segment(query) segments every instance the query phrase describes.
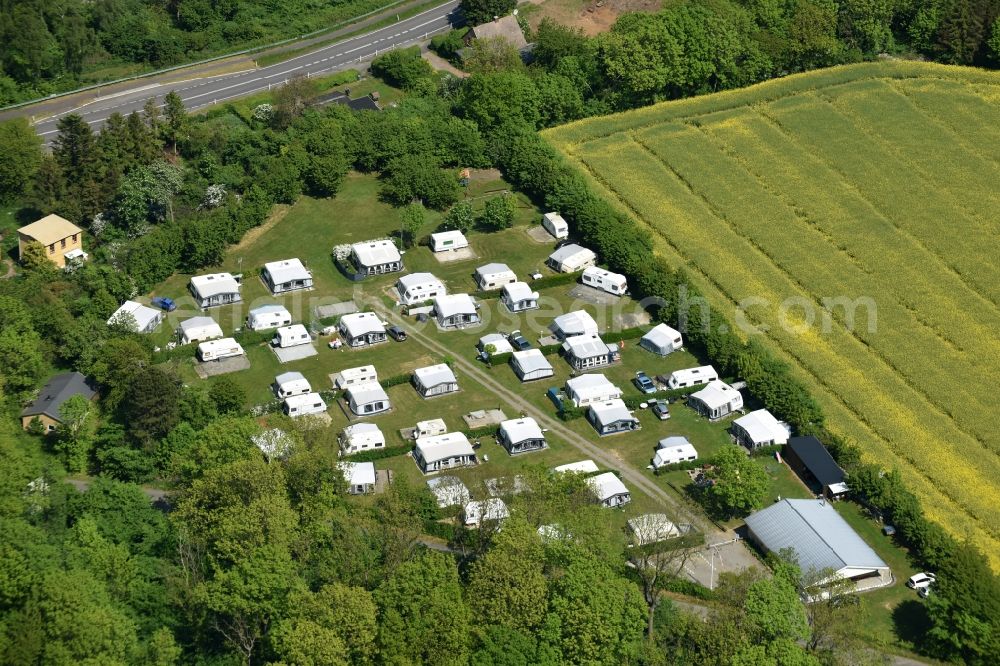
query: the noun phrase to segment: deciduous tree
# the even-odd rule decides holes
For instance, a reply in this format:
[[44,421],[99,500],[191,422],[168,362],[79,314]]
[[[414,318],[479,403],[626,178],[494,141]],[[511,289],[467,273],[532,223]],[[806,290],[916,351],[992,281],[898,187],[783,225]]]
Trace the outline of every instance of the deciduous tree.
[[41,147],[41,139],[33,130],[25,119],[21,118],[0,123],[0,202],[9,202],[21,196],[27,192],[40,165],[42,156]]

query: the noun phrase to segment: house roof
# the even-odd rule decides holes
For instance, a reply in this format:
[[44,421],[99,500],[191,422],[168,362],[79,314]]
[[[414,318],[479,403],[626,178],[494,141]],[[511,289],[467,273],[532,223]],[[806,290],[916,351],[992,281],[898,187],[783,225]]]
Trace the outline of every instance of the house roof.
[[803,573],[831,569],[836,572],[846,567],[869,569],[887,568],[886,564],[861,538],[826,500],[784,499],[747,517],[744,521],[764,547],[773,553],[790,547],[795,553]]
[[301,372],[289,371],[276,376],[275,382],[279,387],[293,383],[302,382],[307,386],[311,385]]
[[50,245],[74,234],[82,234],[82,229],[65,219],[55,214],[51,214],[18,229],[18,233],[33,239],[44,245]]
[[599,331],[597,323],[589,313],[583,310],[576,310],[557,317],[551,322],[549,328],[554,332],[558,332],[564,337],[568,337],[576,335],[596,335]]
[[469,490],[459,478],[449,475],[432,478],[428,480],[427,484],[431,492],[436,498],[438,506],[442,508],[450,506],[463,506],[469,501],[470,495]]
[[619,399],[615,399],[597,403],[590,405],[590,409],[597,422],[601,425],[605,425],[626,420],[633,421],[637,420],[629,411],[623,400]]
[[559,473],[580,473],[584,474],[591,473],[595,473],[599,471],[597,464],[592,460],[585,460],[566,464],[555,467],[552,471]]
[[529,350],[517,351],[512,353],[513,360],[524,373],[528,373],[543,370],[551,370],[554,368],[547,359],[542,351],[538,349],[527,349]]
[[509,274],[517,278],[508,265],[501,263],[491,263],[480,267],[475,270],[477,278],[483,278],[500,275]]
[[376,472],[374,462],[360,462],[342,461],[338,463],[338,468],[343,472],[345,479],[350,486],[373,485],[376,483]]
[[480,338],[478,347],[484,351],[488,345],[493,345],[495,349],[494,354],[512,353],[513,348],[509,341],[505,336],[498,333],[491,333]]
[[505,40],[518,49],[527,47],[527,42],[515,16],[508,15],[487,23],[475,26],[472,30],[472,36],[476,39],[486,39],[499,37]]
[[803,437],[793,437],[788,440],[787,447],[794,452],[808,470],[817,480],[824,487],[843,482],[845,478],[844,472],[837,464],[824,445],[815,436],[807,436]]
[[593,335],[580,335],[568,337],[563,344],[563,350],[577,358],[582,359],[608,355],[611,351],[608,345],[595,334]]
[[108,325],[113,324],[118,318],[124,314],[130,314],[134,319],[137,326],[137,331],[143,331],[153,322],[162,317],[162,312],[135,301],[128,300],[119,307],[115,312],[107,321]]
[[350,401],[357,405],[362,405],[377,401],[387,401],[388,397],[384,389],[377,382],[371,381],[352,386],[347,388],[346,393]]
[[428,388],[434,387],[443,384],[457,383],[457,379],[451,368],[445,363],[435,365],[416,369],[414,375],[421,386]]
[[591,250],[583,247],[577,244],[567,244],[557,249],[549,256],[549,260],[559,264],[564,263],[571,258],[575,259],[572,263],[579,263],[587,259],[596,258],[596,254]]
[[628,489],[618,476],[611,472],[607,472],[593,477],[589,477],[586,481],[600,501],[604,501],[618,495],[630,493]]
[[210,316],[195,316],[181,322],[179,326],[182,332],[186,333],[195,330],[208,328],[218,332],[218,335],[222,336],[222,330],[218,323]]
[[435,311],[440,317],[445,318],[460,314],[472,314],[476,312],[475,303],[470,295],[463,293],[461,294],[455,294],[439,296],[433,299],[433,302]]
[[648,341],[656,347],[660,347],[673,346],[675,340],[682,340],[681,333],[665,324],[661,323],[654,327],[644,335],[640,339]]
[[474,455],[474,449],[465,434],[458,432],[416,438],[416,448],[420,451],[423,458],[426,462],[433,462],[444,459],[461,456]]
[[240,289],[240,285],[231,273],[219,273],[194,276],[190,279],[190,283],[199,296],[206,298],[221,294],[234,293],[239,293]]
[[511,442],[514,443],[532,439],[544,439],[544,434],[535,419],[529,417],[507,420],[500,423],[500,431],[505,434],[507,439]]
[[727,384],[717,379],[710,382],[703,388],[689,396],[693,399],[698,399],[710,409],[717,409],[731,402],[735,399],[741,397],[739,391]]
[[281,284],[295,280],[304,280],[311,279],[311,274],[297,257],[292,259],[284,260],[266,263],[263,267],[271,277],[272,284]]
[[733,424],[742,428],[754,442],[785,439],[789,436],[787,428],[765,409],[761,409],[749,413],[735,420]]
[[582,398],[616,394],[620,396],[622,391],[609,380],[605,375],[598,373],[586,374],[571,378],[566,381],[566,390]]
[[527,283],[519,281],[503,285],[502,290],[507,300],[514,303],[525,300],[537,300],[540,294],[532,289]]
[[52,377],[41,389],[37,398],[22,410],[21,416],[39,416],[43,415],[61,422],[60,408],[64,402],[74,395],[82,395],[90,401],[96,394],[96,390],[91,382],[83,375],[77,372],[71,372]]
[[367,442],[377,445],[385,444],[385,439],[384,435],[378,426],[373,423],[357,423],[345,427],[343,433],[343,438],[350,444]]
[[372,333],[385,333],[386,329],[378,315],[373,312],[361,312],[348,314],[341,317],[340,322],[341,329],[351,338],[358,337]]
[[386,239],[375,241],[369,241],[352,244],[352,250],[359,263],[365,266],[376,266],[384,264],[393,263],[401,261],[401,257],[398,250],[393,242]]
[[416,273],[410,273],[402,276],[398,279],[397,284],[400,288],[400,293],[417,286],[424,286],[427,288],[432,288],[436,287],[443,288],[444,286],[440,279],[428,272],[420,272]]

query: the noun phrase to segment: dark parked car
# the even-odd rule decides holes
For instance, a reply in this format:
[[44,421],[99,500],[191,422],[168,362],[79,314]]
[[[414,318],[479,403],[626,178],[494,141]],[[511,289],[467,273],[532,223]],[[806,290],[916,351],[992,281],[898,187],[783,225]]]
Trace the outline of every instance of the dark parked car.
[[156,297],[151,300],[152,305],[168,312],[172,312],[176,309],[176,305],[173,299],[166,297]]
[[405,331],[401,328],[397,326],[390,326],[386,329],[388,335],[396,341],[404,341],[407,339],[407,335]]
[[530,349],[531,345],[529,341],[521,335],[520,330],[515,330],[508,335],[508,340],[515,349],[519,351]]
[[656,386],[650,377],[643,371],[638,371],[633,381],[636,387],[644,394],[650,394],[656,392]]

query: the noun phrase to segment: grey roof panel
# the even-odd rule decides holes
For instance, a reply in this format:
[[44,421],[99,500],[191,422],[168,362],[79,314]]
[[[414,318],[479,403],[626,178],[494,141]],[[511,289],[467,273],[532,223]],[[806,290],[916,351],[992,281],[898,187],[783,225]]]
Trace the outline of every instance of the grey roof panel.
[[89,400],[96,394],[96,390],[83,374],[76,372],[54,376],[42,389],[36,399],[21,412],[21,417],[44,415],[61,422],[60,406],[73,395],[82,395]]

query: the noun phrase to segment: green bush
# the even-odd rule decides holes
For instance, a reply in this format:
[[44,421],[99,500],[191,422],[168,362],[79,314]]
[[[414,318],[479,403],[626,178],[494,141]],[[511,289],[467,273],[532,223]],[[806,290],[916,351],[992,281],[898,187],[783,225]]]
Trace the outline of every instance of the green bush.
[[467,28],[460,28],[432,37],[430,44],[430,49],[445,59],[451,60],[457,57],[457,52],[464,47],[464,37],[468,30]]
[[360,452],[349,456],[345,456],[344,460],[355,462],[372,462],[388,458],[409,454],[412,450],[412,446],[408,444]]
[[392,50],[375,58],[371,64],[371,70],[374,75],[397,87],[407,90],[411,90],[423,79],[430,77],[433,73],[433,69],[429,63],[421,57],[419,45],[406,48]]

